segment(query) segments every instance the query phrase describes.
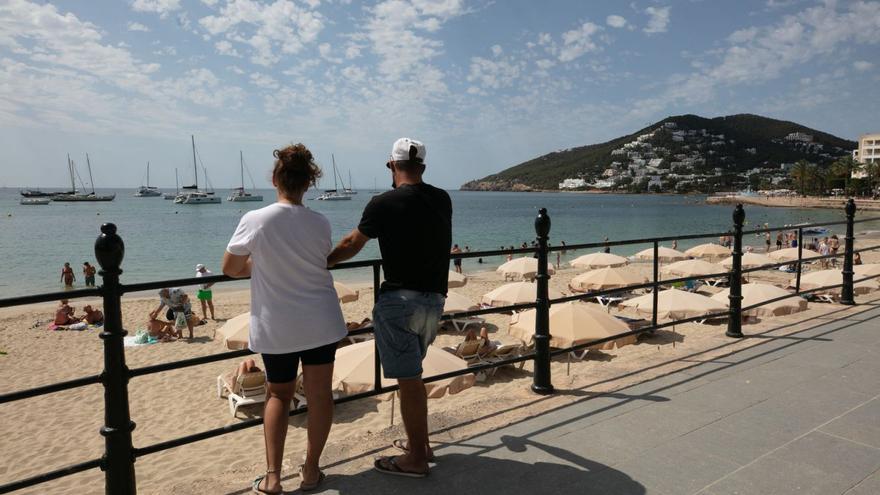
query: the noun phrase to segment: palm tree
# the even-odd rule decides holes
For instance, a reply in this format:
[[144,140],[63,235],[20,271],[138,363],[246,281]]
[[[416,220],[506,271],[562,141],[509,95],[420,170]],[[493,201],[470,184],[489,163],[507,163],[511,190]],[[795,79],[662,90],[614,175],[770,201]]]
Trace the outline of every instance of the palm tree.
[[792,178],[795,180],[798,185],[798,191],[802,197],[806,197],[806,189],[807,183],[810,179],[812,166],[808,161],[802,159],[795,163],[790,172]]
[[860,163],[852,158],[852,156],[843,156],[832,164],[831,170],[834,175],[838,177],[843,177],[844,181],[844,190],[846,195],[851,195],[850,181],[854,172],[858,171],[863,167]]
[[877,187],[880,187],[880,161],[874,161],[862,165],[867,177],[868,182],[871,189],[871,195],[873,196]]

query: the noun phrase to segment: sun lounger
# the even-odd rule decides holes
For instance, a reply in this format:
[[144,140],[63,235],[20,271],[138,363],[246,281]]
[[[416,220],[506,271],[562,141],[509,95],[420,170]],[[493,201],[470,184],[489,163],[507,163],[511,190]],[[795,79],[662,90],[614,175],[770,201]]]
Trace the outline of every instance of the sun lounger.
[[[307,407],[307,401],[304,388],[304,379],[301,373],[296,377],[294,396],[291,403],[291,409],[299,409]],[[332,396],[334,400],[339,398],[339,393],[336,391],[332,391]]]
[[610,296],[596,296],[595,298],[600,305],[610,311],[610,307],[621,302],[625,299],[624,297]]
[[446,321],[450,322],[457,332],[464,332],[468,326],[476,324],[477,325],[481,325],[485,323],[485,319],[480,317],[467,317],[469,318],[451,319]]
[[228,399],[230,412],[234,418],[239,408],[243,406],[264,403],[266,396],[266,381],[265,374],[261,371],[257,372],[245,373],[236,378],[234,382],[232,380],[232,374],[224,374],[217,377],[217,387],[218,397],[223,397],[224,393],[228,393]]
[[[502,345],[498,347],[490,353],[482,357],[482,360],[487,363],[496,363],[522,355],[523,351],[523,346],[519,344],[510,344],[506,345]],[[518,363],[515,363],[510,365],[522,369],[525,363],[523,360]],[[498,368],[492,368],[490,371],[490,376],[496,372]]]

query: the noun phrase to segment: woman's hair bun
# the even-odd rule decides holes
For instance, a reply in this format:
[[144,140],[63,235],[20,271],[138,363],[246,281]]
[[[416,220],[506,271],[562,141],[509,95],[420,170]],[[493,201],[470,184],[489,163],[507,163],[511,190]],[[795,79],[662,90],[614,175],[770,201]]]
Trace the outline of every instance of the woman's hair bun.
[[273,155],[276,159],[273,171],[273,178],[277,187],[285,194],[294,194],[305,190],[316,183],[317,179],[321,177],[322,173],[319,167],[314,162],[312,154],[305,145],[300,143],[283,148],[274,150]]

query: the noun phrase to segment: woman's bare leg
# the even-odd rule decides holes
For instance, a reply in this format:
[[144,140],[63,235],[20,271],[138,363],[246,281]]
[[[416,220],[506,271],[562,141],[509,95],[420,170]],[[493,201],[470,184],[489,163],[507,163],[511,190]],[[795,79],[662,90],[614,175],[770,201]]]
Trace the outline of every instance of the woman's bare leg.
[[264,410],[264,436],[266,449],[267,467],[266,477],[259,488],[269,492],[281,492],[281,471],[284,448],[288,427],[289,409],[294,389],[294,380],[286,383],[268,383],[267,399]]
[[308,406],[307,421],[308,437],[306,458],[303,469],[303,483],[312,483],[318,480],[320,457],[327,440],[332,425],[334,408],[331,386],[332,385],[333,363],[318,365],[303,365],[303,371],[304,379],[303,384]]

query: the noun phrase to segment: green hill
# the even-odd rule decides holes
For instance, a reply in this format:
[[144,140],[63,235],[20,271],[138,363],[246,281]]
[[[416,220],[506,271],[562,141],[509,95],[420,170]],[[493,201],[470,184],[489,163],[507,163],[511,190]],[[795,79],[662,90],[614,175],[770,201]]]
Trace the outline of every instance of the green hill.
[[[716,183],[712,177],[731,176],[730,182],[736,182],[739,175],[744,181],[743,172],[757,168],[780,169],[781,164],[794,162],[803,159],[824,167],[856,147],[856,143],[791,122],[747,114],[740,114],[709,119],[694,115],[672,116],[627,136],[602,143],[553,152],[522,163],[490,176],[464,184],[461,190],[556,190],[559,183],[568,178],[581,178],[590,183],[602,178],[612,164],[635,177],[644,177],[620,151],[628,143],[633,143],[642,135],[649,152],[645,155],[663,159],[666,168],[687,153],[696,162],[683,172],[696,177],[699,184]],[[809,143],[785,138],[793,133],[802,133],[811,136]],[[667,173],[653,168],[649,175]],[[618,150],[618,155],[612,155],[613,150]],[[650,138],[643,137],[651,132]]]

